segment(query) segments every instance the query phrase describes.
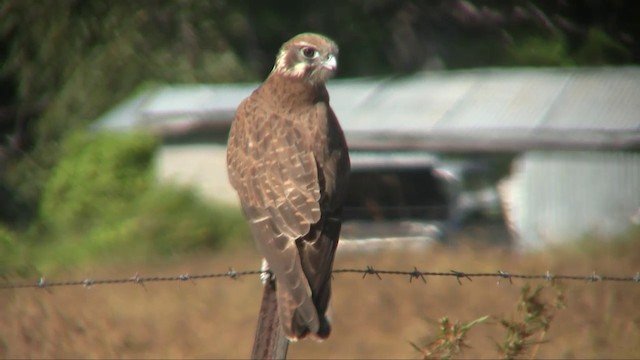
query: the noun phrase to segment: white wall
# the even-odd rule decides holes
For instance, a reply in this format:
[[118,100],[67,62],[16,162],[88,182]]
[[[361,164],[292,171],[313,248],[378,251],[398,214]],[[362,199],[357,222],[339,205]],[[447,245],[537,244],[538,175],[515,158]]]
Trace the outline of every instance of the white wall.
[[624,232],[637,222],[635,216],[640,208],[640,153],[585,151],[531,151],[522,155],[516,162],[510,178],[500,186],[501,196],[505,204],[505,215],[517,236],[516,242],[523,248],[539,248],[545,244],[571,241],[582,237],[611,238]]
[[165,181],[185,186],[190,186],[205,198],[239,206],[238,200],[235,191],[228,182],[226,166],[226,145],[210,145],[206,144],[190,145],[163,145],[156,155],[156,168],[157,176],[160,181]]

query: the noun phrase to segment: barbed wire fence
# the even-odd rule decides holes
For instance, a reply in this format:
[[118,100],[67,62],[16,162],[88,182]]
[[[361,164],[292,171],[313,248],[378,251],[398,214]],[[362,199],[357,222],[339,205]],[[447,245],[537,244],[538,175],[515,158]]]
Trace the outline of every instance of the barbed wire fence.
[[[377,269],[372,266],[368,266],[364,268],[348,268],[334,269],[332,274],[357,274],[363,277],[374,276],[381,280],[385,276],[397,276],[406,277],[408,281],[419,280],[426,284],[429,277],[452,277],[462,286],[464,280],[471,281],[475,278],[495,278],[498,282],[506,280],[512,283],[513,279],[550,281],[561,280],[591,282],[626,282],[640,284],[640,271],[630,276],[614,276],[595,273],[584,275],[572,275],[554,274],[548,271],[543,274],[521,274],[498,270],[494,272],[467,272],[452,270],[446,272],[430,271],[421,271],[416,267],[411,270],[401,270]],[[50,281],[41,276],[37,281],[16,283],[12,282],[0,282],[0,290],[34,288],[47,289],[45,288],[78,286],[87,287],[102,285],[131,284],[143,285],[147,283],[178,282],[225,278],[235,280],[242,277],[260,275],[270,272],[263,270],[250,270],[236,271],[231,268],[227,271],[201,274],[192,274],[186,273],[168,276],[141,276],[137,274],[131,277],[98,279],[86,278],[79,280],[70,280]]]
[[[363,279],[367,277],[374,277],[380,280],[387,276],[400,277],[405,277],[409,283],[413,282],[427,284],[430,277],[448,277],[456,280],[459,285],[463,285],[465,281],[471,281],[475,278],[496,279],[498,286],[504,279],[513,285],[513,279],[545,281],[552,284],[557,280],[579,281],[588,283],[607,282],[632,283],[640,284],[640,271],[630,276],[615,276],[600,274],[595,271],[589,274],[581,275],[554,274],[549,271],[544,273],[532,274],[513,273],[501,270],[493,272],[467,272],[452,270],[443,272],[435,271],[420,271],[416,265],[412,270],[380,269],[371,266],[367,266],[363,268],[340,268],[332,270],[332,276],[338,274],[351,274],[360,275]],[[134,276],[128,277],[95,279],[91,278],[84,278],[80,280],[72,280],[50,281],[41,276],[37,281],[17,283],[8,281],[0,282],[0,290],[44,289],[51,293],[50,288],[79,286],[87,288],[100,285],[134,284],[144,287],[146,283],[193,282],[198,280],[227,279],[236,280],[243,277],[271,274],[269,270],[248,270],[238,271],[230,267],[227,271],[197,274],[184,273],[170,276],[140,276],[137,272]],[[258,318],[258,323],[251,354],[251,358],[263,358],[286,359],[289,345],[289,341],[284,337],[277,316],[260,317],[263,311],[270,311],[271,315],[277,314],[275,303],[275,286],[269,287],[267,282],[264,288],[263,300]],[[260,326],[263,321],[271,321],[265,326]],[[272,301],[269,303],[269,295]]]

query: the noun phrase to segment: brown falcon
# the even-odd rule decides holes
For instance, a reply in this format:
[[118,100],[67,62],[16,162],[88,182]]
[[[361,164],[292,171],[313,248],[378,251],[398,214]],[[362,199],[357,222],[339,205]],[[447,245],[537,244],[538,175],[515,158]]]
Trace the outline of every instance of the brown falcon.
[[337,119],[329,104],[329,96],[324,83],[336,72],[338,48],[332,40],[318,34],[304,33],[294,37],[282,45],[272,71],[264,83],[239,105],[231,129],[228,142],[227,163],[230,182],[238,193],[242,207],[258,247],[275,277],[279,319],[285,335],[291,340],[301,339],[308,335],[316,339],[323,339],[329,336],[331,328],[326,316],[330,295],[331,272],[341,226],[341,213],[345,196],[350,165],[345,139]]

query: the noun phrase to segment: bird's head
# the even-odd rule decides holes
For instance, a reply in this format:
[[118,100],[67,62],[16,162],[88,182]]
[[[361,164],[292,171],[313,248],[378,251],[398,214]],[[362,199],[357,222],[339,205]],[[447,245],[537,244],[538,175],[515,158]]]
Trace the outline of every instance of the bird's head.
[[322,35],[311,33],[303,33],[294,37],[282,45],[278,54],[276,60],[272,73],[276,73],[288,77],[303,79],[308,81],[313,84],[323,83],[335,74],[337,67],[337,63],[338,47],[332,40]]

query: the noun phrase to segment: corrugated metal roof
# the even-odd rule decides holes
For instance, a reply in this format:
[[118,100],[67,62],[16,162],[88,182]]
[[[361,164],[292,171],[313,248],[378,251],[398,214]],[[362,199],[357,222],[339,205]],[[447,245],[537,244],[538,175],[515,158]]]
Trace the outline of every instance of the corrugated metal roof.
[[[611,68],[487,69],[444,72],[427,72],[399,78],[333,80],[328,85],[332,106],[340,119],[348,140],[352,146],[363,148],[379,147],[436,150],[440,148],[496,150],[558,147],[589,148],[640,148],[640,67]],[[170,124],[196,122],[216,122],[229,125],[238,104],[256,88],[257,84],[167,86],[138,96],[100,118],[96,124],[97,128],[117,128],[145,126],[158,129]]]
[[214,114],[220,112],[225,113],[236,110],[231,104],[238,104],[253,91],[255,84],[231,84],[225,86],[193,85],[186,85],[165,87],[158,89],[145,105],[141,112],[143,117],[150,121],[159,118],[189,114]]
[[116,107],[110,110],[99,118],[95,122],[91,127],[97,130],[103,129],[113,131],[126,131],[136,126],[140,118],[139,115],[139,109],[143,108],[146,100],[154,94],[150,93],[143,93],[134,96],[126,100]]
[[433,131],[448,130],[473,130],[477,129],[490,130],[508,129],[529,130],[539,125],[546,116],[548,111],[562,90],[570,74],[543,72],[526,70],[526,71],[475,74],[473,85],[435,126]]
[[556,99],[553,107],[547,116],[542,126],[552,129],[622,130],[640,131],[640,70],[633,68],[623,68],[621,69],[604,69],[597,73],[585,72],[577,72],[572,74],[563,90]]

